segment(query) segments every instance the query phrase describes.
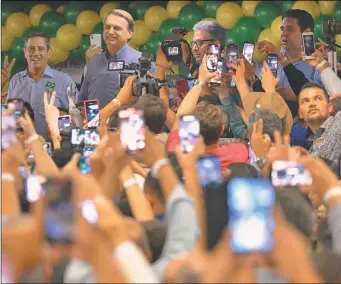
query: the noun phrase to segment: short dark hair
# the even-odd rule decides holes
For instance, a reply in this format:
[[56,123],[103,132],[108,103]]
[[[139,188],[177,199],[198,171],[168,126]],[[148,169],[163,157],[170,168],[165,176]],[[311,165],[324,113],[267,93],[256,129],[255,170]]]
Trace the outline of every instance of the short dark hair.
[[331,116],[335,116],[338,111],[341,111],[341,96],[337,96],[339,97],[334,97],[334,98],[330,100],[331,105],[332,103],[333,109],[331,115]]
[[44,33],[42,32],[36,32],[31,34],[25,39],[24,46],[25,47],[26,47],[29,40],[29,39],[37,37],[41,37],[44,38],[47,48],[47,50],[50,50],[51,46],[50,37]]
[[283,19],[287,17],[290,18],[297,19],[298,26],[300,27],[300,31],[303,32],[310,27],[311,31],[314,31],[314,20],[311,14],[304,10],[298,9],[294,9],[288,11],[283,14]]
[[[299,96],[297,97],[299,98],[301,93],[302,93],[303,90],[310,88],[317,88],[322,90],[327,101],[329,101],[329,98],[327,90],[322,85],[315,83],[311,82],[307,82],[309,83],[306,83],[301,87]],[[298,102],[299,104],[299,101]]]
[[250,114],[248,128],[249,134],[252,134],[253,126],[254,123],[256,123],[256,120],[261,119],[263,120],[263,133],[268,135],[273,143],[274,141],[274,133],[276,130],[280,132],[282,132],[283,127],[282,122],[279,116],[273,112],[269,110],[264,109],[260,108],[262,109],[257,110],[257,114],[255,110],[251,115]]
[[146,94],[139,97],[137,101],[135,107],[141,109],[144,113],[144,117],[146,126],[148,126],[149,130],[156,134],[162,133],[166,119],[167,112],[167,108],[164,102],[158,97],[154,96],[150,94]]
[[157,179],[156,179],[152,176],[151,172],[149,172],[145,180],[144,187],[144,189],[146,192],[147,193],[149,189],[163,202],[165,202],[165,198],[161,187]]

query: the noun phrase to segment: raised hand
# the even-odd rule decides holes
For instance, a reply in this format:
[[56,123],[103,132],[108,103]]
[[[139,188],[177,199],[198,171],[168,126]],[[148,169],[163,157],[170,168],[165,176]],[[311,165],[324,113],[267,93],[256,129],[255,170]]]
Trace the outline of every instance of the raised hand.
[[312,66],[315,67],[324,60],[326,45],[321,39],[318,39],[318,41],[315,45],[315,52],[311,55],[315,58],[313,59],[306,59],[304,55],[304,53],[302,50],[302,57],[304,61],[308,63]]
[[89,47],[86,52],[85,55],[86,64],[88,64],[93,58],[99,54],[101,54],[103,51],[104,50],[100,47],[98,46],[97,48],[95,44],[94,44],[90,46]]
[[12,70],[16,61],[16,58],[13,58],[9,64],[8,60],[8,56],[6,55],[4,59],[4,64],[3,68],[1,72],[1,87],[3,88],[9,79],[11,75]]
[[235,72],[231,70],[230,73],[232,74],[232,78],[235,83],[237,84],[240,82],[245,82],[245,64],[243,59],[238,59],[238,65],[232,64],[230,64],[230,67],[237,71],[235,71]]
[[206,65],[206,53],[203,58],[202,64],[200,65],[199,70],[198,80],[201,82],[205,82],[207,83],[213,78],[217,76],[217,71],[213,72],[209,72]]
[[272,93],[276,91],[276,85],[278,84],[279,80],[279,78],[275,78],[270,68],[266,62],[263,63],[262,74],[262,78],[261,83],[262,81],[262,86],[266,93]]
[[250,141],[252,150],[254,151],[257,157],[258,158],[262,158],[262,159],[266,158],[267,155],[271,146],[271,140],[269,136],[265,134],[263,134],[263,121],[264,120],[260,119],[253,124],[253,129]]
[[260,41],[257,45],[257,48],[258,52],[264,52],[264,51],[268,53],[277,54],[275,55],[280,56],[280,50],[271,43],[267,41],[263,40],[264,41]]
[[56,96],[56,92],[54,91],[53,90],[50,102],[48,102],[48,96],[47,92],[44,92],[43,96],[44,104],[45,116],[46,122],[49,128],[50,128],[51,134],[55,134],[57,137],[60,136],[60,133],[58,125],[58,118],[60,114],[58,108],[54,106],[54,104]]
[[269,154],[268,152],[267,158],[269,162],[273,162],[277,160],[280,160],[285,161],[289,160],[290,139],[289,135],[284,135],[286,136],[282,137],[280,132],[275,130],[274,135],[274,140],[275,140],[273,145],[270,149]]

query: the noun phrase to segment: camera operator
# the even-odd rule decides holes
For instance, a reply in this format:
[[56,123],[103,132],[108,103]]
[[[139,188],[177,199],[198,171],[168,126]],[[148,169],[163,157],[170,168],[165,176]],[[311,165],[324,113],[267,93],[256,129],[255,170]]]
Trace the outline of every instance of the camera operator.
[[124,60],[126,65],[132,62],[138,63],[138,60],[141,56],[141,52],[137,51],[128,45],[129,40],[131,39],[134,28],[134,24],[132,16],[128,12],[118,9],[110,11],[103,21],[104,27],[104,38],[107,48],[105,52],[96,56],[88,63],[85,77],[79,94],[78,101],[93,99],[99,100],[100,108],[102,108],[115,98],[119,92],[120,86],[118,71],[109,71],[110,62],[120,61]]

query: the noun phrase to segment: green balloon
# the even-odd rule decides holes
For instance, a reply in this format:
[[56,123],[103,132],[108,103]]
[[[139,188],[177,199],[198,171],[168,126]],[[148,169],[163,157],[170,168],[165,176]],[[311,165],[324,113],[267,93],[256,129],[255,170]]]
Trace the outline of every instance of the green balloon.
[[9,62],[12,58],[12,54],[10,49],[4,52],[1,52],[1,68],[3,68],[4,62],[5,55],[6,56],[8,56],[9,60]]
[[64,9],[64,16],[67,24],[75,24],[76,22],[77,17],[86,7],[84,3],[84,2],[79,1],[79,2],[72,1],[67,3]]
[[42,16],[40,20],[40,30],[48,35],[48,36],[53,37],[56,35],[57,31],[61,26],[65,24],[65,20],[63,16],[58,13],[54,11],[49,11]]
[[288,11],[291,10],[292,6],[294,5],[295,1],[281,1],[281,5],[280,3],[281,9],[283,13]]
[[25,39],[30,35],[34,33],[41,32],[41,30],[39,28],[35,27],[31,27],[27,29],[23,35],[23,39],[24,37]]
[[79,62],[81,62],[81,63],[85,61],[85,57],[84,59],[85,54],[81,52],[81,50],[79,46],[77,49],[73,49],[70,54],[69,58],[72,60]]
[[256,42],[260,33],[262,29],[258,24],[254,17],[243,17],[239,19],[234,28],[234,31],[236,35],[238,35],[239,36],[235,38],[239,44],[243,44],[245,41],[252,42]]
[[95,11],[96,12],[99,14],[102,6],[107,2],[103,1],[87,1],[85,2],[86,4],[86,9]]
[[260,2],[256,7],[255,9],[254,16],[255,17],[257,22],[260,26],[264,28],[268,28],[270,27],[273,20],[280,15],[281,15],[281,12],[278,6],[270,2]]
[[152,54],[155,54],[160,45],[161,45],[162,41],[160,38],[160,35],[157,33],[153,33],[151,37],[149,39],[148,43],[146,45],[146,51]]
[[12,44],[11,53],[12,51],[12,56],[16,58],[16,61],[25,61],[24,52],[23,50],[24,46],[25,38],[21,37],[21,38],[16,39],[14,43]]
[[180,11],[179,16],[179,20],[182,26],[189,30],[191,30],[195,24],[204,18],[205,16],[203,9],[199,6],[195,4],[188,4],[183,7]]
[[204,1],[204,3],[203,8],[205,13],[207,17],[215,18],[216,16],[216,12],[219,7],[222,3],[222,1]]
[[136,15],[136,19],[139,20],[144,20],[144,16],[146,12],[152,5],[152,3],[143,1],[136,3],[135,13]]
[[341,21],[341,2],[338,1],[334,9],[333,15],[333,19],[339,21]]
[[142,52],[148,52],[146,43],[145,45],[140,46],[139,51]]
[[180,27],[182,25],[175,19],[166,19],[161,25],[159,30],[161,38],[163,39],[168,38],[173,36],[172,29],[172,28],[176,27]]
[[315,41],[317,42],[319,37],[323,41],[325,40],[325,36],[322,29],[323,25],[323,21],[326,20],[331,20],[333,19],[332,16],[326,15],[321,15],[315,20],[314,27],[314,33]]
[[227,30],[226,33],[226,43],[229,44],[238,43],[238,37],[236,33],[232,30]]
[[85,56],[85,54],[90,45],[90,40],[89,36],[83,36],[83,37],[78,48],[79,48],[79,52]]
[[17,4],[16,6],[14,0],[13,2],[3,1],[1,5],[1,25],[5,25],[7,20],[8,16],[15,12],[19,11],[20,9]]

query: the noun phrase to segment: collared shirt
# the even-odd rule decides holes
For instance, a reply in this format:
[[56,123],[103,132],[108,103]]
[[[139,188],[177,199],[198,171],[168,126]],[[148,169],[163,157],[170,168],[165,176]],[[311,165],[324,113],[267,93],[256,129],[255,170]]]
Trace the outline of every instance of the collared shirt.
[[119,71],[108,71],[108,63],[111,61],[124,60],[126,65],[132,62],[137,63],[142,53],[134,49],[127,44],[113,56],[109,55],[107,51],[103,53],[98,55],[94,58],[91,61],[87,66],[87,70],[77,101],[81,101],[95,99],[99,100],[101,109],[116,97],[120,89],[119,75]]
[[10,82],[8,92],[8,99],[19,98],[29,103],[34,111],[34,123],[37,133],[41,135],[45,138],[47,138],[47,129],[45,117],[43,94],[46,89],[54,90],[56,93],[55,106],[68,109],[69,103],[66,91],[67,91],[67,87],[74,83],[68,75],[62,72],[52,69],[48,64],[41,78],[35,81],[28,75],[27,70],[22,71],[14,75]]

